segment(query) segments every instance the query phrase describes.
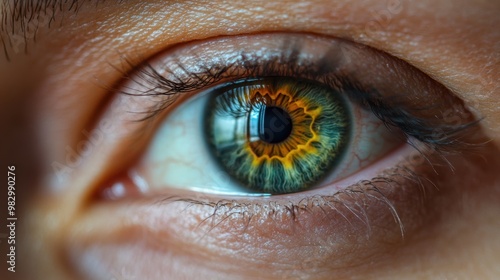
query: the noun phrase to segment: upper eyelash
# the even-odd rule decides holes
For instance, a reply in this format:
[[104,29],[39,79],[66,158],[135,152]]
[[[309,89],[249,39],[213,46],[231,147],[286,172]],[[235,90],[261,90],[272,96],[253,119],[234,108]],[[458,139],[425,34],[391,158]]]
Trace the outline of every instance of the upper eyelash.
[[[471,120],[467,122],[458,124],[449,124],[439,119],[429,119],[417,117],[402,106],[397,96],[385,97],[380,94],[374,89],[366,89],[362,86],[350,80],[348,76],[333,75],[331,59],[323,59],[323,65],[297,65],[297,56],[300,51],[300,45],[294,44],[286,44],[281,56],[264,62],[241,55],[242,67],[244,79],[249,79],[266,76],[284,76],[299,77],[321,82],[337,90],[350,93],[348,98],[370,110],[389,128],[395,127],[400,129],[404,134],[409,144],[415,147],[414,138],[422,143],[430,145],[433,149],[442,151],[446,150],[451,151],[457,148],[473,148],[477,145],[462,140],[463,135],[470,130],[475,129],[480,120]],[[139,72],[135,74],[124,73],[124,77],[145,88],[140,94],[127,92],[125,87],[119,93],[135,96],[168,96],[153,108],[148,108],[139,122],[156,117],[170,106],[179,94],[197,91],[213,86],[225,79],[232,78],[236,71],[233,64],[221,65],[215,68],[204,68],[202,72],[191,72],[178,61],[175,66],[182,70],[187,77],[181,78],[168,69],[161,69],[173,77],[169,79],[157,71],[151,64],[145,63],[139,67]],[[459,110],[465,110],[462,103],[456,104]],[[125,58],[125,62],[130,66],[134,66],[132,62]],[[411,108],[415,111],[427,109],[425,108]]]
[[[439,118],[433,119],[426,119],[417,117],[407,111],[397,102],[397,98],[391,97],[391,103],[386,102],[382,96],[377,92],[361,91],[358,95],[352,96],[361,104],[365,107],[370,109],[375,116],[383,122],[388,128],[397,127],[403,131],[409,143],[414,146],[411,139],[417,139],[422,143],[444,150],[451,150],[446,147],[451,147],[455,150],[458,148],[465,149],[469,149],[485,143],[475,143],[462,141],[463,133],[471,133],[473,129],[477,129],[479,124],[482,119],[476,120],[473,119],[467,122],[459,124],[449,124]],[[412,108],[413,111],[424,110],[426,108]],[[463,104],[458,104],[463,110]],[[473,117],[470,115],[463,118],[468,118]]]

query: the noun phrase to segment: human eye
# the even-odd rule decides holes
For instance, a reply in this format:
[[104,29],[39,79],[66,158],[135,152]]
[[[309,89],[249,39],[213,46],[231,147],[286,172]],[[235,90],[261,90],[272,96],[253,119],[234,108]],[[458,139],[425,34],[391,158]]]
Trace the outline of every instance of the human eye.
[[[262,253],[262,242],[271,243],[273,248],[298,244],[308,252],[307,263],[317,269],[327,260],[358,265],[357,261],[373,254],[380,255],[386,252],[381,243],[400,243],[424,224],[422,213],[423,197],[438,191],[437,178],[454,167],[450,160],[482,143],[476,119],[450,91],[408,64],[377,50],[344,40],[313,35],[272,33],[218,38],[178,45],[147,61],[125,75],[124,83],[113,87],[119,94],[102,116],[116,125],[110,132],[119,134],[127,144],[113,152],[117,155],[127,152],[134,160],[101,184],[91,196],[98,206],[121,210],[120,216],[133,215],[145,220],[129,227],[117,226],[117,232],[136,231],[149,237],[148,246],[165,250],[174,244],[183,244],[177,249],[183,251],[193,243],[208,250],[209,246],[218,246],[217,262],[225,262],[230,256],[235,265],[242,266],[249,257],[254,265],[277,254],[275,250]],[[275,142],[264,133],[267,113],[263,106],[283,108],[280,128],[290,121],[292,128]],[[298,276],[304,268],[292,256],[284,257],[281,273]],[[86,248],[83,259],[103,258],[97,248]],[[339,258],[343,251],[338,246],[357,245],[352,257]],[[133,275],[151,264],[137,262],[128,272]],[[286,161],[290,150],[302,148],[296,158]],[[236,243],[246,251],[235,257],[232,252]],[[105,263],[111,271],[124,263]],[[292,114],[289,108],[300,106],[306,107]],[[293,96],[293,102],[280,100],[284,95]],[[189,229],[190,235],[177,235]],[[241,245],[240,236],[249,242]],[[304,144],[293,138],[303,137]],[[262,158],[256,161],[258,151]]]
[[499,222],[500,115],[498,111],[498,30],[498,4],[493,1],[400,1],[396,0],[334,1],[313,0],[297,1],[176,1],[51,0],[45,1],[0,1],[0,110],[3,116],[2,156],[16,175],[16,229],[7,240],[0,231],[0,248],[15,238],[15,246],[1,251],[15,251],[15,271],[0,269],[0,278],[101,279],[412,279],[442,278],[495,279],[500,249]]
[[[138,102],[137,98],[157,98],[156,103],[169,114],[158,129],[159,137],[153,137],[151,147],[135,170],[153,191],[160,191],[162,187],[193,188],[206,192],[246,193],[281,194],[302,191],[312,187],[323,179],[331,181],[368,166],[383,153],[387,153],[404,139],[395,132],[390,133],[382,122],[358,104],[364,93],[361,85],[363,77],[353,59],[361,60],[375,68],[375,63],[369,62],[369,56],[376,54],[371,50],[365,50],[343,41],[305,35],[272,34],[267,35],[226,38],[192,46],[185,46],[148,65],[149,69],[139,69],[137,75],[131,74],[131,82],[123,86],[124,92]],[[171,104],[171,100],[179,95],[192,95],[192,91],[180,94],[169,86],[176,82],[185,88],[204,88],[188,100]],[[146,109],[155,115],[162,114],[155,107]],[[357,80],[352,73],[360,73]],[[145,79],[157,75],[155,79]]]
[[[303,34],[270,34],[262,35],[231,37],[180,46],[156,59],[129,75],[129,82],[122,86],[125,96],[124,105],[135,101],[139,111],[142,101],[155,104],[137,112],[144,122],[168,113],[159,126],[157,136],[153,136],[150,147],[133,171],[135,180],[143,182],[141,191],[161,193],[162,188],[193,189],[203,192],[264,195],[298,192],[330,184],[330,189],[321,191],[332,193],[346,188],[349,183],[333,184],[343,178],[355,183],[348,175],[356,175],[358,181],[370,179],[391,166],[373,164],[391,152],[394,161],[402,160],[409,152],[408,145],[429,145],[423,148],[444,148],[454,141],[471,122],[459,101],[447,97],[447,90],[405,63],[369,48],[338,39],[333,39]],[[454,120],[453,125],[434,116],[443,106],[457,108],[446,117]],[[122,193],[126,185],[123,179],[103,191],[111,195],[114,188]],[[436,100],[431,108],[417,100],[431,97]],[[352,174],[371,165],[365,176]],[[443,129],[442,134],[435,133],[434,129]],[[129,185],[129,189],[140,188]]]

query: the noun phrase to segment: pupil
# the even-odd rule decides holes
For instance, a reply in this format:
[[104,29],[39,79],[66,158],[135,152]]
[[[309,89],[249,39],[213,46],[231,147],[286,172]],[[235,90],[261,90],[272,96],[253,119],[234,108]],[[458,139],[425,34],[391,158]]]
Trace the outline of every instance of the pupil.
[[262,141],[273,144],[281,142],[287,139],[291,134],[293,125],[292,120],[289,114],[284,110],[279,107],[271,106],[263,106],[260,112],[259,131],[259,137]]

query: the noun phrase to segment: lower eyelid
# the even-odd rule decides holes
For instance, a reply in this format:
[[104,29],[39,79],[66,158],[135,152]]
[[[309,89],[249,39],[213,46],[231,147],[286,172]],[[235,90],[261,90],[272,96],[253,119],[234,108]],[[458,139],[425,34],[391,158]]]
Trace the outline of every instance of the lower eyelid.
[[[397,246],[413,235],[432,215],[423,216],[423,212],[430,211],[424,196],[432,196],[437,190],[433,182],[433,167],[427,164],[426,158],[438,163],[440,157],[428,150],[421,155],[413,153],[394,168],[382,172],[371,180],[362,181],[338,193],[307,196],[294,200],[289,196],[273,196],[262,203],[262,198],[237,200],[205,197],[193,197],[194,193],[179,191],[159,198],[153,195],[138,200],[96,203],[87,217],[89,223],[106,225],[106,229],[102,229],[94,234],[82,233],[75,227],[73,236],[87,240],[77,243],[84,247],[72,250],[84,252],[87,246],[101,243],[118,248],[141,240],[135,253],[156,251],[165,254],[172,252],[187,254],[203,254],[204,249],[217,253],[220,262],[226,257],[251,267],[262,265],[261,261],[270,260],[281,252],[272,248],[283,248],[280,256],[282,263],[277,265],[278,269],[288,270],[306,263],[340,269],[347,265],[352,266],[361,265],[366,258],[385,254],[388,247]],[[302,248],[292,255],[293,248]],[[397,156],[392,160],[400,161],[401,157]],[[101,211],[106,211],[106,217],[102,216]],[[108,216],[115,217],[109,222]],[[406,149],[402,154],[408,154]],[[447,165],[444,170],[450,170]]]

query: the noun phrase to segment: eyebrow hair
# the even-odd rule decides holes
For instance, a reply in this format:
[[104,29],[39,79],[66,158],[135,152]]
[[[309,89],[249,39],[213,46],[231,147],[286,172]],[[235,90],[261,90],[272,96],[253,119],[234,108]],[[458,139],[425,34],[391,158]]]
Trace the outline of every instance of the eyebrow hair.
[[[42,28],[51,28],[59,17],[68,13],[77,14],[81,7],[87,5],[97,7],[101,3],[108,0],[13,0],[2,0],[0,3],[0,44],[4,50],[4,55],[9,62],[11,54],[22,52],[27,53],[30,42],[36,42],[37,32]],[[117,0],[118,3],[124,0]]]

